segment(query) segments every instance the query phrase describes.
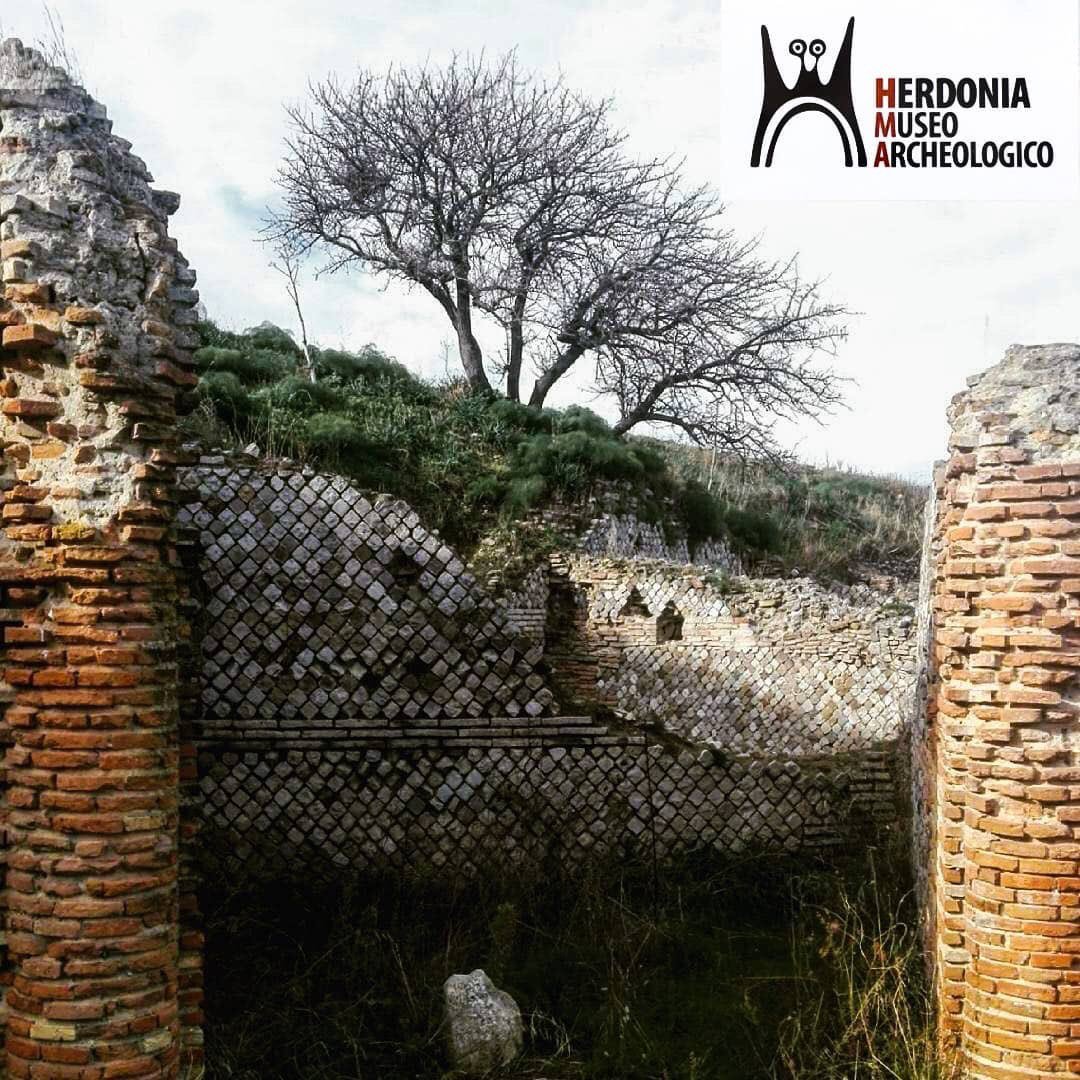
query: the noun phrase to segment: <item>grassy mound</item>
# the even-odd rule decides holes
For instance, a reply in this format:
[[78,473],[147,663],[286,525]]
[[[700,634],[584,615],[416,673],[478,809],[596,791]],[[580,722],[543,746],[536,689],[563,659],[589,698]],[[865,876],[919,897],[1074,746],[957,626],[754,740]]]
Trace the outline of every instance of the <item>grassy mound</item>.
[[267,453],[293,457],[349,476],[361,486],[408,499],[431,526],[467,552],[500,521],[517,519],[557,498],[573,503],[602,482],[626,484],[638,494],[639,509],[656,517],[664,500],[674,496],[680,486],[661,454],[652,447],[618,439],[603,420],[585,408],[538,411],[497,397],[469,394],[461,383],[432,384],[420,380],[371,345],[357,352],[315,349],[317,382],[311,383],[299,374],[300,352],[287,334],[268,326],[243,334],[229,333],[207,323],[201,328],[204,345],[195,354],[200,371],[200,406],[186,422],[189,432],[214,445],[241,445],[254,441]]
[[469,555],[485,537],[509,534],[529,512],[554,503],[577,503],[603,485],[625,493],[625,508],[688,537],[691,547],[711,538],[725,538],[750,563],[844,578],[859,562],[888,557],[911,562],[919,546],[918,489],[870,477],[778,472],[761,466],[735,483],[735,465],[722,462],[719,470],[694,450],[655,440],[617,438],[605,421],[587,409],[535,410],[493,395],[471,395],[461,382],[427,383],[370,344],[356,352],[315,348],[316,383],[303,378],[301,351],[288,333],[268,323],[238,335],[207,322],[201,325],[199,405],[185,422],[188,435],[209,445],[240,446],[255,442],[267,455],[292,457],[350,477],[361,487],[391,493],[410,501],[428,524]]

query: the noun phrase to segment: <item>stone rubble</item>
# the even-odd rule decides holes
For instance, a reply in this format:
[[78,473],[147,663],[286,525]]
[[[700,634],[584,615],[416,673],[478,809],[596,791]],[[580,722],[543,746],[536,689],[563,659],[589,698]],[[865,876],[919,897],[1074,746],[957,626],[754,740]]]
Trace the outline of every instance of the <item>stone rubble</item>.
[[483,1077],[510,1064],[521,1054],[524,1044],[524,1031],[520,1011],[512,996],[496,987],[481,968],[466,975],[452,974],[444,984],[445,1021],[450,1064],[453,1069],[470,1077]]

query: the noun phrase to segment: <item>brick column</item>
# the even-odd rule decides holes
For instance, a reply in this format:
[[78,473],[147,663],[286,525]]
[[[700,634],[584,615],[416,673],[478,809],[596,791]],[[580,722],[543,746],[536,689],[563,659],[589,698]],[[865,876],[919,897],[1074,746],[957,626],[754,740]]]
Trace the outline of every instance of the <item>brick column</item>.
[[178,616],[173,527],[177,397],[195,381],[189,370],[194,277],[167,235],[166,219],[179,199],[149,188],[150,176],[92,99],[16,41],[5,41],[0,48],[0,251],[3,283],[0,406],[4,454],[0,583],[5,684],[7,871],[4,898],[9,960],[6,1000],[6,1065],[10,1078],[176,1077],[180,1068],[179,769],[177,643],[184,630]]
[[950,407],[951,457],[937,472],[931,581],[932,623],[929,715],[934,728],[935,779],[932,882],[938,983],[944,1030],[958,1042],[971,1078],[1057,1077],[1080,1069],[1080,686],[1080,347],[1057,345],[1010,349],[1002,363],[972,380]]

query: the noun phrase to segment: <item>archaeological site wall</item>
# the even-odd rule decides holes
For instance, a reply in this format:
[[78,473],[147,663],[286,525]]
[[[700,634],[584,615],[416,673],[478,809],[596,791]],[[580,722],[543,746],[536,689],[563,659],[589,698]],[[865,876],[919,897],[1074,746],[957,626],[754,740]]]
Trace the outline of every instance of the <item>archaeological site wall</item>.
[[943,1025],[959,1044],[969,1076],[983,1078],[1053,1077],[1080,1072],[1080,841],[1080,728],[1077,723],[1080,646],[1080,349],[1075,344],[1010,349],[1001,363],[978,377],[951,404],[950,458],[938,471],[925,587],[929,601],[926,708],[915,729],[917,796],[927,822],[918,829],[930,857],[929,897]]
[[152,188],[148,169],[112,131],[104,109],[37,54],[11,39],[0,44],[0,266],[2,270],[0,415],[3,428],[3,536],[0,542],[0,620],[3,624],[4,856],[4,1015],[7,1077],[176,1077],[183,1061],[199,1059],[199,935],[180,926],[193,912],[192,894],[182,888],[180,804],[181,756],[177,648],[183,637],[174,567],[175,415],[190,385],[196,279],[167,233],[167,220],[179,197]]
[[201,1058],[201,944],[196,879],[242,884],[254,876],[385,869],[569,868],[603,856],[662,858],[695,848],[815,850],[849,840],[853,824],[891,828],[902,811],[895,745],[912,655],[910,616],[871,592],[830,593],[804,581],[751,582],[723,543],[698,546],[621,511],[597,507],[574,550],[512,581],[477,584],[459,557],[401,501],[362,493],[340,478],[235,455],[193,457],[177,443],[177,415],[191,404],[195,278],[166,229],[179,197],[153,188],[150,174],[93,100],[35,53],[10,40],[0,47],[0,415],[4,430],[0,621],[3,625],[4,961],[0,968],[8,1077],[174,1077]]
[[[576,586],[558,564],[532,571],[495,598],[475,582],[459,558],[399,500],[368,497],[341,478],[233,455],[204,456],[182,472],[186,556],[202,610],[202,724],[198,741],[203,856],[230,874],[329,871],[346,867],[435,867],[467,872],[499,862],[568,865],[637,848],[659,856],[706,845],[732,851],[760,845],[799,850],[838,843],[854,803],[866,810],[858,819],[894,823],[899,812],[895,747],[907,633],[903,609],[863,615],[836,659],[831,725],[805,705],[818,691],[795,678],[785,693],[799,701],[799,722],[766,711],[776,674],[765,669],[781,652],[744,650],[730,664],[730,699],[709,683],[693,698],[686,685],[669,687],[675,707],[653,716],[641,680],[642,709],[624,710],[637,692],[612,669],[609,696],[571,692],[561,664],[579,645],[568,642],[562,608],[578,605]],[[719,620],[712,644],[750,630],[750,620],[734,612],[735,600],[708,587],[694,606],[693,573],[722,573],[718,568],[627,562],[592,622],[611,627],[637,574],[652,601],[658,567],[667,567],[666,591],[683,605],[688,642],[672,641],[671,649],[693,650]],[[829,637],[825,615],[853,620],[860,604],[795,581],[783,618],[794,616],[803,636]],[[768,611],[789,583],[745,585]],[[626,518],[604,527],[610,545],[637,529]],[[862,698],[873,720],[860,736],[853,716]],[[865,673],[881,653],[896,668]],[[582,553],[573,565],[602,565]],[[677,670],[692,673],[693,652]]]
[[512,580],[476,582],[459,556],[400,502],[291,464],[179,448],[176,421],[193,388],[195,277],[167,230],[179,197],[161,190],[95,101],[36,53],[11,40],[0,43],[0,419],[3,441],[0,559],[3,929],[0,987],[6,1077],[174,1077],[201,1060],[201,955],[196,882],[390,868],[475,873],[495,865],[561,870],[606,856],[660,858],[696,848],[814,850],[849,842],[852,828],[902,829],[913,792],[915,861],[945,1034],[957,1043],[971,1077],[991,1080],[1080,1074],[1080,690],[1080,346],[1015,348],[952,402],[950,459],[936,472],[920,592],[750,577],[722,542],[690,548],[661,527],[599,504],[574,547]]
[[915,588],[897,583],[885,593],[865,585],[825,587],[809,579],[730,578],[700,567],[654,561],[599,559],[578,555],[556,559],[555,588],[566,598],[554,607],[564,618],[548,628],[549,658],[583,700],[618,709],[639,723],[657,723],[674,734],[737,754],[835,754],[897,741],[902,736],[914,675]]
[[718,572],[741,576],[745,571],[741,560],[722,540],[712,539],[697,543],[692,548],[685,536],[668,536],[661,524],[642,521],[633,514],[604,510],[592,519],[584,530],[575,549],[592,557],[629,558],[670,562],[708,567]]

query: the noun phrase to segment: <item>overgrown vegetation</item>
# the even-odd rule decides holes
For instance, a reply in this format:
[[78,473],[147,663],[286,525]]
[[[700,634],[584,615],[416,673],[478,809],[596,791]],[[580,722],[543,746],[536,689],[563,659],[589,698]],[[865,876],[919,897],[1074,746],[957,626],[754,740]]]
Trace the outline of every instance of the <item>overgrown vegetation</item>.
[[[682,482],[684,490],[709,493],[711,503],[698,496],[695,504],[685,508],[691,525],[705,514],[721,515],[726,532],[740,550],[756,553],[757,563],[783,570],[797,569],[828,578],[849,578],[862,566],[888,570],[902,576],[915,576],[922,540],[926,486],[902,478],[865,474],[851,469],[798,466],[783,470],[762,462],[720,458],[694,447],[670,443],[663,447],[670,466]],[[713,527],[708,519],[697,529]]]
[[575,881],[556,872],[525,881],[506,874],[463,885],[399,878],[347,882],[319,892],[308,886],[208,898],[207,997],[208,1076],[241,1080],[449,1079],[443,1054],[441,987],[448,974],[482,967],[521,1004],[528,1032],[526,1057],[502,1076],[537,1080],[952,1080],[938,1056],[910,896],[904,894],[904,871],[866,861],[806,867],[773,854],[739,859],[689,858],[657,877],[646,867],[610,863]]
[[556,498],[572,501],[583,497],[599,482],[628,485],[655,516],[661,500],[674,495],[676,483],[661,453],[651,446],[618,439],[604,421],[587,409],[537,410],[488,394],[469,394],[461,383],[431,384],[418,379],[371,345],[357,352],[313,348],[317,382],[311,383],[297,372],[301,354],[290,336],[268,325],[240,335],[206,324],[201,327],[204,345],[195,355],[201,370],[199,407],[187,422],[189,432],[210,443],[241,445],[253,441],[265,452],[296,457],[346,474],[365,487],[398,495],[412,503],[429,524],[468,552],[503,519],[515,520]]
[[[297,458],[347,475],[363,487],[396,495],[411,502],[428,524],[469,555],[487,538],[509,535],[530,512],[554,502],[578,503],[603,485],[640,516],[686,532],[692,548],[713,536],[727,539],[750,562],[844,578],[862,561],[894,560],[911,564],[918,549],[922,493],[914,485],[853,474],[739,465],[722,460],[715,468],[697,452],[668,442],[617,437],[606,422],[585,408],[536,409],[487,393],[471,394],[461,382],[425,383],[371,344],[356,352],[311,347],[317,382],[305,378],[301,349],[287,332],[267,324],[239,335],[204,322],[201,327],[199,405],[186,422],[187,433],[210,445],[243,446],[254,441],[264,453]],[[531,551],[544,542],[546,533],[515,544]]]

